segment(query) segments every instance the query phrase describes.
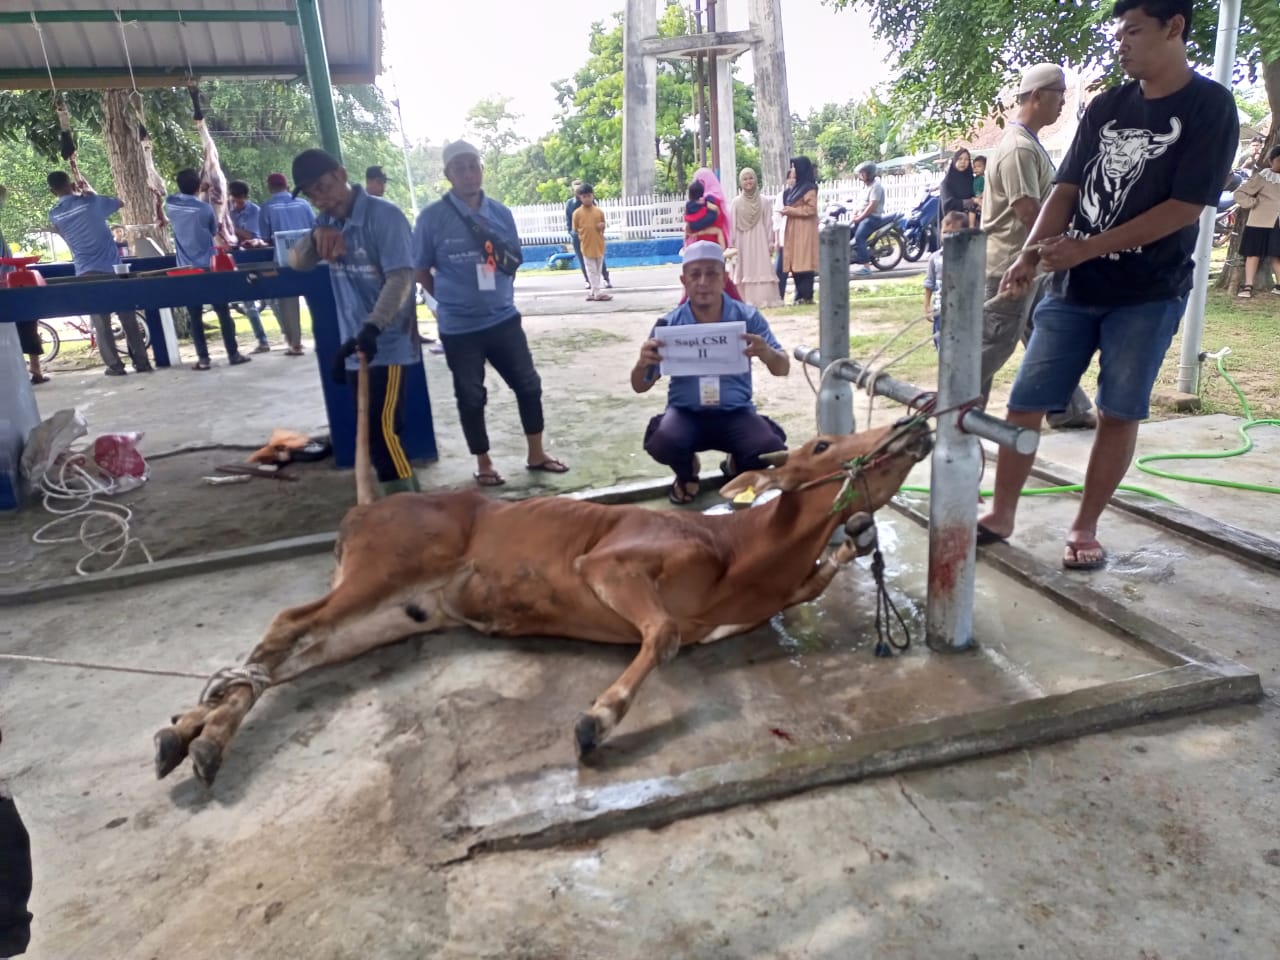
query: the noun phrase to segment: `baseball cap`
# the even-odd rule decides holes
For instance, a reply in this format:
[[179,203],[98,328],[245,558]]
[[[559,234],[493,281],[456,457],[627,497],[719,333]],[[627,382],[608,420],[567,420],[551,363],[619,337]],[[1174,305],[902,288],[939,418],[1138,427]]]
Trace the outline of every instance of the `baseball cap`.
[[385,181],[388,179],[380,165],[373,165],[366,168],[365,175],[365,180],[380,180]]
[[682,252],[682,264],[687,264],[698,261],[713,260],[721,263],[725,262],[724,250],[718,242],[707,240],[698,240],[687,245]]
[[1065,89],[1066,85],[1065,74],[1061,67],[1055,64],[1047,63],[1041,63],[1029,67],[1023,72],[1018,90],[1019,95],[1030,93],[1038,90],[1050,88]]
[[470,155],[480,160],[481,156],[476,147],[463,140],[456,140],[449,143],[444,147],[442,156],[443,166],[447,169],[450,163],[458,157]]
[[283,173],[276,172],[268,175],[266,182],[267,188],[273,190],[288,189],[288,181],[286,177]]
[[292,164],[292,176],[295,186],[293,193],[295,197],[325,174],[341,168],[339,162],[331,155],[319,148],[313,148],[302,152],[295,157]]

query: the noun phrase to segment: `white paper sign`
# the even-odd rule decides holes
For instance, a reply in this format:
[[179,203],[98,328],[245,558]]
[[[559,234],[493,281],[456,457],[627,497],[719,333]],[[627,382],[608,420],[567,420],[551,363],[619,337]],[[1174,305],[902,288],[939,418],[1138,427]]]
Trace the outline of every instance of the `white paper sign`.
[[747,373],[751,359],[746,356],[745,322],[702,323],[657,328],[652,336],[660,343],[661,374],[665,376],[708,376]]

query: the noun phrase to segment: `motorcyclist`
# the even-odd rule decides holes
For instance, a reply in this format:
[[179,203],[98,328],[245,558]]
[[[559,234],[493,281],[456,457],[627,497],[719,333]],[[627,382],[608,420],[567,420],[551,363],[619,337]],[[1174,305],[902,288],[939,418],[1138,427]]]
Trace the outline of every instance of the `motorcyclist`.
[[853,241],[854,245],[853,258],[855,275],[866,275],[871,272],[870,265],[872,257],[867,242],[872,233],[887,222],[889,218],[884,215],[885,199],[885,190],[878,176],[878,171],[875,163],[866,160],[855,167],[855,176],[866,186],[859,202],[861,206],[851,222],[855,225]]

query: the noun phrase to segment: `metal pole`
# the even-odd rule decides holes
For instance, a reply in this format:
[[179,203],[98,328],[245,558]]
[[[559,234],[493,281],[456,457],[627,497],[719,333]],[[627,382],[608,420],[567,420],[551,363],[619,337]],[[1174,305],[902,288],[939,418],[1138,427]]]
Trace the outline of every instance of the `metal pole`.
[[[711,151],[711,168],[721,177],[721,157],[719,135],[718,78],[719,67],[717,55],[713,52],[708,55],[709,103],[709,131]],[[716,0],[707,0],[707,32],[714,34],[716,30]]]
[[[1183,318],[1181,350],[1177,387],[1181,392],[1192,394],[1197,393],[1200,371],[1200,353],[1202,348],[1213,233],[1216,211],[1213,206],[1206,206],[1200,216],[1192,292]],[[1230,91],[1232,87],[1232,72],[1235,60],[1240,17],[1241,0],[1224,0],[1220,2],[1213,79]]]
[[943,241],[942,318],[939,342],[939,370],[938,409],[944,411],[937,418],[935,447],[931,463],[928,591],[926,611],[926,641],[935,650],[964,650],[973,645],[973,603],[978,489],[981,481],[982,455],[978,438],[963,431],[960,412],[949,409],[980,396],[980,357],[982,341],[982,313],[987,237],[979,230],[965,230],[945,236]]
[[[847,223],[833,223],[820,230],[820,279],[822,295],[820,301],[820,361],[822,369],[849,356],[849,294],[850,230]],[[852,391],[847,380],[834,374],[823,377],[818,398],[817,429],[821,434],[848,434],[854,432],[856,425],[853,412]]]
[[296,5],[308,82],[312,95],[321,142],[325,150],[342,163],[341,142],[339,136],[328,63],[317,0],[296,0]]
[[407,136],[403,123],[400,100],[397,95],[393,102],[397,112],[398,121],[400,128],[402,153],[406,176],[406,181],[411,201],[411,208],[415,218],[418,212],[415,189],[410,166]]

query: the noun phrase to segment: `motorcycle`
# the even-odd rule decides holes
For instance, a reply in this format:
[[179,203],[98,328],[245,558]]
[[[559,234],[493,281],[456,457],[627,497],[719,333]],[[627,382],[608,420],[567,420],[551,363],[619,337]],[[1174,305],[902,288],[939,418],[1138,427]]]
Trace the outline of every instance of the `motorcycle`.
[[1234,192],[1249,176],[1244,170],[1232,170],[1217,203],[1213,234],[1213,247],[1221,246],[1229,241],[1235,229],[1238,207],[1234,199]]
[[897,226],[903,238],[903,254],[906,260],[913,262],[918,261],[923,255],[936,251],[940,245],[938,225],[940,200],[937,188],[926,189],[924,196],[910,212],[899,219]]
[[[890,271],[901,262],[904,256],[905,242],[902,234],[899,229],[899,223],[902,218],[901,214],[887,214],[884,219],[884,223],[870,234],[867,240],[867,245],[872,257],[871,263],[877,270]],[[823,225],[838,222],[850,222],[849,209],[856,201],[847,199],[844,203],[833,202],[827,206],[822,221]],[[851,234],[850,247],[851,261],[855,253],[854,242]]]

